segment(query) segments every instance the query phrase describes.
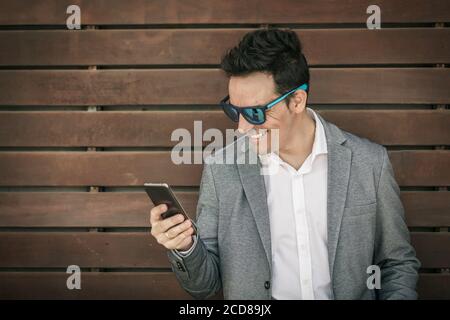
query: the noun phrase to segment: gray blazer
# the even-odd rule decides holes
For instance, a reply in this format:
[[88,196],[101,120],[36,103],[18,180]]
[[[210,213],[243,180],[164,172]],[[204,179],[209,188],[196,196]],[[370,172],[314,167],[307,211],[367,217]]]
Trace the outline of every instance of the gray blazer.
[[[404,211],[400,198],[400,191],[385,147],[342,130],[318,115],[324,126],[328,149],[327,214],[328,252],[333,294],[335,299],[417,299],[416,286],[420,264],[410,243],[409,234],[404,217]],[[271,299],[271,282],[272,262],[270,227],[264,180],[260,172],[259,158],[257,164],[204,164],[197,210],[198,242],[189,256],[182,257],[174,250],[167,251],[172,268],[181,286],[196,299],[204,299],[212,296],[222,288],[225,299]],[[369,289],[366,283],[369,276],[366,269],[371,265],[379,265],[381,272],[381,286],[379,290]]]

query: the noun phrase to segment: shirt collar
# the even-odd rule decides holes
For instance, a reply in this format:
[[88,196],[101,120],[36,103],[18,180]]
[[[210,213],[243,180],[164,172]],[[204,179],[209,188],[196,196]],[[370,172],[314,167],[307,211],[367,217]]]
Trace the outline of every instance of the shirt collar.
[[321,121],[317,115],[315,111],[310,108],[306,107],[307,111],[314,119],[316,124],[315,129],[315,137],[313,145],[312,152],[313,156],[319,155],[320,154],[324,154],[328,153],[325,133],[323,125]]

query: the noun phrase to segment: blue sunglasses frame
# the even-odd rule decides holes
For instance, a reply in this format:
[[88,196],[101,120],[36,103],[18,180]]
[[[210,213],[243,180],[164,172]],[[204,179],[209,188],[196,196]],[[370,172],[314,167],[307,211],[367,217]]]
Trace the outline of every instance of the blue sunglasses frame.
[[257,125],[263,124],[266,120],[266,111],[271,109],[277,104],[286,98],[291,94],[298,90],[304,90],[308,93],[308,84],[303,84],[287,92],[282,95],[264,106],[260,106],[238,107],[233,105],[228,102],[229,98],[228,94],[220,103],[225,113],[232,121],[237,122],[239,121],[239,115],[242,114],[246,121],[252,124]]

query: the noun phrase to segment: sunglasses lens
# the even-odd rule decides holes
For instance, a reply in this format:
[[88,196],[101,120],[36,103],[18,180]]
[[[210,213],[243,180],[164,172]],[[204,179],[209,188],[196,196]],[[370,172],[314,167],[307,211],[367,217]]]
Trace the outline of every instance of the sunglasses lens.
[[242,113],[245,119],[251,123],[254,124],[261,124],[265,122],[265,114],[263,110],[262,109],[246,108],[242,110]]
[[237,122],[239,121],[239,114],[235,109],[235,108],[228,104],[222,104],[222,107],[225,113],[232,121]]

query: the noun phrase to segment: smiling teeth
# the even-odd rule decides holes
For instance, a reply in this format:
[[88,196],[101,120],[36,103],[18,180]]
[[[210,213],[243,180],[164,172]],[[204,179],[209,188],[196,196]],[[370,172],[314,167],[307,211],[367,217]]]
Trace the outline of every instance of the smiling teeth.
[[251,138],[255,139],[259,139],[260,138],[268,132],[261,133],[263,132],[260,132],[260,133],[253,135],[251,135]]

